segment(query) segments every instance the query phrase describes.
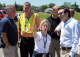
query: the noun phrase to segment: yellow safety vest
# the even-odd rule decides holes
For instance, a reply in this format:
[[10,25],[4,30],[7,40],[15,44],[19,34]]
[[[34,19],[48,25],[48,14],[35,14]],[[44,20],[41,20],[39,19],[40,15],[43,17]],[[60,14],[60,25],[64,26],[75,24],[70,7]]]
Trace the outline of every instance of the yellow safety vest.
[[37,13],[34,13],[29,19],[29,20],[25,17],[25,13],[23,13],[20,18],[21,31],[24,32],[29,33],[33,33],[33,29],[35,24],[36,24],[36,17]]

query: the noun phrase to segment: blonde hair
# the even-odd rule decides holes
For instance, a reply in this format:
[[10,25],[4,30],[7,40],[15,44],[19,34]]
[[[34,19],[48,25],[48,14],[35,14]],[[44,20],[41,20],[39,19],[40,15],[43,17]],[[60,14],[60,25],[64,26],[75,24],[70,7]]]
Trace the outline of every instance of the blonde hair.
[[44,19],[40,24],[40,30],[42,30],[42,26],[44,23],[48,23],[48,32],[50,29],[50,24],[48,20],[46,19]]

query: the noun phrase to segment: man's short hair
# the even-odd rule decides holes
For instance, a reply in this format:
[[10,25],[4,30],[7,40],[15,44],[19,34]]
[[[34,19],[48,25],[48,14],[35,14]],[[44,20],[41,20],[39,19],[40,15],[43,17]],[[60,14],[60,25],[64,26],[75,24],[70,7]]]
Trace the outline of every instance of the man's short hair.
[[8,12],[8,10],[16,6],[12,5],[7,5],[6,8],[6,12]]
[[69,8],[64,7],[60,7],[62,8],[59,8],[59,10],[62,9],[64,9],[64,13],[68,12],[69,19],[71,17]]
[[24,5],[28,4],[31,8],[31,4],[29,2],[25,2]]

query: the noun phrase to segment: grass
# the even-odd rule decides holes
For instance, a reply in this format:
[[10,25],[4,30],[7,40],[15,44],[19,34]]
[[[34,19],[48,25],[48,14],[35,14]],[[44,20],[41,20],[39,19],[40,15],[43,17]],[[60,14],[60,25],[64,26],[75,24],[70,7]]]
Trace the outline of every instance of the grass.
[[[51,14],[39,14],[41,20],[48,18],[50,15]],[[76,13],[74,16],[74,18],[78,20],[79,22],[80,20],[80,13]]]
[[79,22],[80,20],[80,13],[76,13],[74,16],[74,18],[78,20]]
[[41,20],[48,18],[50,15],[51,14],[39,14]]
[[[48,18],[51,14],[42,13],[44,14],[40,13],[39,14],[41,20]],[[78,20],[79,22],[80,20],[80,13],[76,13],[74,16],[74,18]],[[17,13],[22,13],[22,11],[17,11]]]
[[22,13],[24,11],[16,11],[16,13]]
[[[43,20],[49,17],[50,17],[51,14],[43,14],[39,13],[40,19]],[[74,18],[78,20],[79,22],[80,20],[80,13],[76,13],[74,16]],[[18,28],[18,21],[16,24]],[[18,13],[19,13],[19,12],[18,11]],[[20,11],[20,13],[21,13],[21,12]]]

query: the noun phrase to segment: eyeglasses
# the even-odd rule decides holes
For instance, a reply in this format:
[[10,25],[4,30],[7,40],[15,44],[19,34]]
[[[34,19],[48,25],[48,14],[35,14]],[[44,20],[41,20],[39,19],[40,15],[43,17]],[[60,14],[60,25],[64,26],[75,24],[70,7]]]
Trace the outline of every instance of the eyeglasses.
[[57,15],[61,15],[65,12],[62,12]]

